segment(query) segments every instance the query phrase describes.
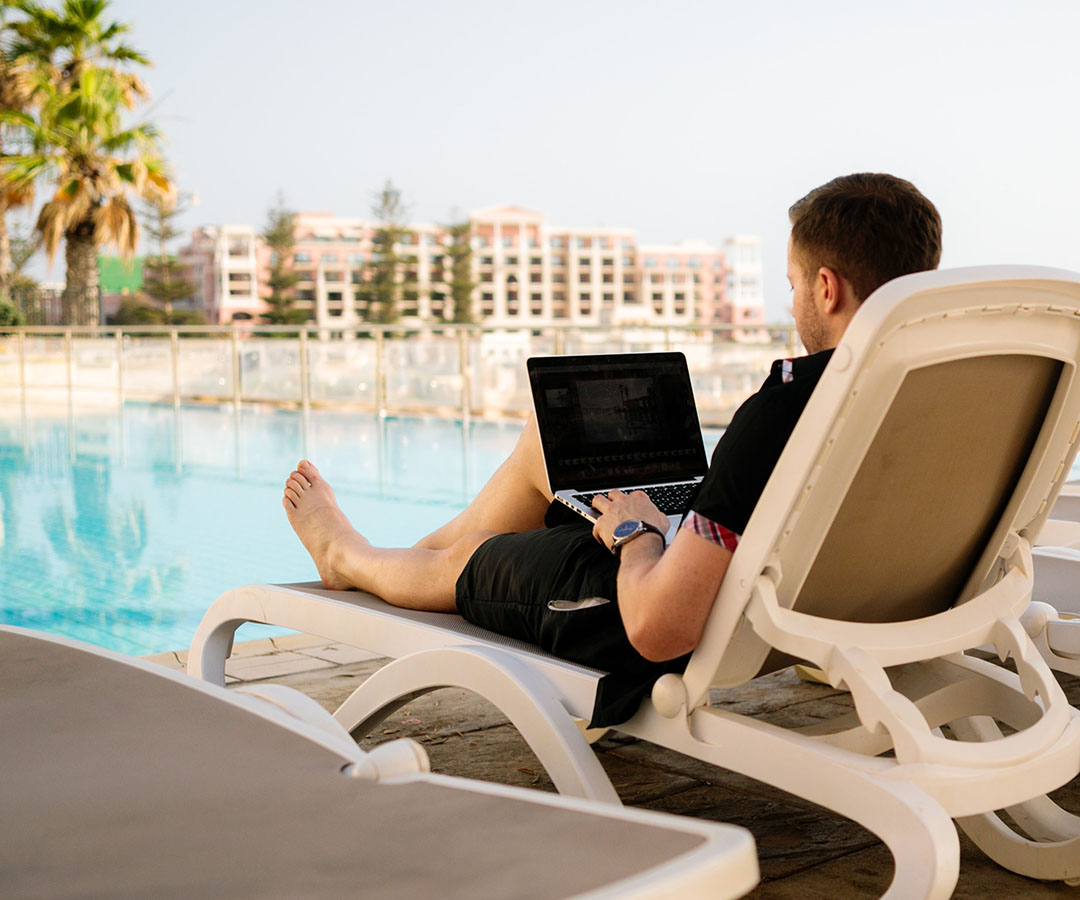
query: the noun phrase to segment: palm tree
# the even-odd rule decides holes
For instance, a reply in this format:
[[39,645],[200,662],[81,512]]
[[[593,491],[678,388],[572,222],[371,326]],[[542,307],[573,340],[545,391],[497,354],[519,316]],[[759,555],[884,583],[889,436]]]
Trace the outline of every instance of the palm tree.
[[[28,110],[31,104],[32,92],[26,66],[14,51],[15,36],[10,23],[5,19],[9,8],[6,4],[0,7],[0,109],[22,111]],[[10,236],[7,225],[7,213],[9,209],[30,204],[33,199],[33,184],[17,186],[0,179],[0,298],[10,295],[12,290],[13,266]],[[11,141],[18,139],[18,135],[10,133],[11,129],[0,125],[0,159],[5,155],[5,143],[10,150]]]
[[30,145],[26,151],[0,158],[6,183],[24,187],[44,178],[56,184],[55,194],[42,208],[36,225],[51,263],[62,239],[65,243],[66,279],[62,303],[65,323],[94,324],[98,322],[96,257],[99,246],[114,244],[122,255],[133,255],[137,239],[137,220],[128,198],[133,194],[147,198],[172,194],[173,187],[159,150],[157,130],[149,122],[126,127],[123,116],[148,94],[139,78],[116,67],[126,63],[149,64],[143,56],[118,40],[128,26],[102,21],[107,0],[67,0],[59,13],[27,0],[13,4],[27,17],[11,26],[17,37],[11,50],[28,70],[37,114],[12,109],[0,110],[0,122],[19,127]]

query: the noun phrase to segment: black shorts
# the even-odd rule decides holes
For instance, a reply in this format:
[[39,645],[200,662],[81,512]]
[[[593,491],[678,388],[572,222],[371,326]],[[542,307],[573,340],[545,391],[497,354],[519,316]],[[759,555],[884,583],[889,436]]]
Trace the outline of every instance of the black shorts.
[[466,564],[456,584],[457,610],[467,621],[500,634],[530,643],[563,659],[609,673],[601,680],[593,713],[592,726],[614,725],[630,717],[657,677],[667,671],[682,671],[688,657],[657,664],[647,661],[630,645],[619,613],[616,583],[618,560],[592,536],[592,525],[573,513],[579,520],[534,531],[497,535],[481,545]]

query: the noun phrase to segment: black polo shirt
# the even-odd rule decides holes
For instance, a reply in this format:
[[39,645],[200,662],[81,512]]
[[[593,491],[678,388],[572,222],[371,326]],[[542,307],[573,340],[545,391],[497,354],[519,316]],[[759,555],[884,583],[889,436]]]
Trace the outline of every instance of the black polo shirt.
[[[494,632],[531,643],[564,659],[608,672],[599,682],[591,724],[595,727],[619,724],[631,716],[661,673],[684,670],[688,656],[655,664],[642,658],[628,641],[617,605],[617,558],[593,538],[591,523],[559,503],[553,503],[542,530],[494,536],[479,547],[467,563],[456,584],[457,611],[467,620]],[[831,354],[831,350],[793,360],[777,360],[762,388],[741,405],[714,451],[709,469],[681,526],[734,550],[760,495]]]
[[788,440],[833,352],[829,349],[804,357],[774,361],[769,375],[760,389],[740,406],[714,451],[708,472],[690,505],[691,512],[685,517],[682,526],[734,551],[758,500]]

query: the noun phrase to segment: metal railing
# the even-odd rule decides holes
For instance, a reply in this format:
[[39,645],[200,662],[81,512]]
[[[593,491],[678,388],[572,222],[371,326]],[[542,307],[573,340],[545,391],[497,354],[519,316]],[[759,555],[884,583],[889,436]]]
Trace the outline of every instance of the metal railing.
[[528,330],[457,325],[410,327],[397,325],[350,328],[306,326],[200,326],[19,327],[0,332],[0,402],[120,405],[130,401],[180,404],[186,402],[294,404],[307,411],[314,406],[356,408],[386,415],[431,414],[458,418],[524,416],[531,407],[524,360],[533,355],[681,349],[687,356],[703,425],[724,425],[737,405],[760,384],[772,359],[799,352],[794,327],[781,325],[748,329],[731,326],[639,328],[548,326]]

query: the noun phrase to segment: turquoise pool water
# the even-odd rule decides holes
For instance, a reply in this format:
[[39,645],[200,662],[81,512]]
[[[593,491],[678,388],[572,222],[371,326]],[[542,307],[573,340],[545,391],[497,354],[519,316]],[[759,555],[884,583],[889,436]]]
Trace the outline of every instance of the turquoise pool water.
[[[511,448],[521,425],[480,422],[467,427],[441,420],[394,420],[327,412],[298,413],[266,407],[243,409],[238,417],[230,408],[128,406],[122,414],[32,414],[24,419],[17,410],[0,411],[0,621],[67,635],[127,653],[141,654],[187,647],[205,607],[225,590],[248,582],[314,580],[315,569],[288,525],[279,500],[284,479],[300,457],[309,455],[331,480],[343,509],[374,541],[393,545],[411,543],[457,513]],[[260,626],[245,626],[240,639],[273,633]]]
[[[289,526],[280,502],[285,478],[301,457],[311,458],[331,482],[346,514],[373,542],[391,546],[411,544],[459,512],[509,452],[520,431],[520,423],[458,422],[434,419],[387,419],[330,411],[301,412],[268,407],[226,408],[129,405],[121,413],[43,412],[0,407],[0,621],[70,636],[126,653],[141,654],[186,648],[205,609],[221,592],[248,583],[316,580],[315,568]],[[247,624],[238,637],[248,639],[281,631]],[[720,432],[706,434],[709,452]]]

